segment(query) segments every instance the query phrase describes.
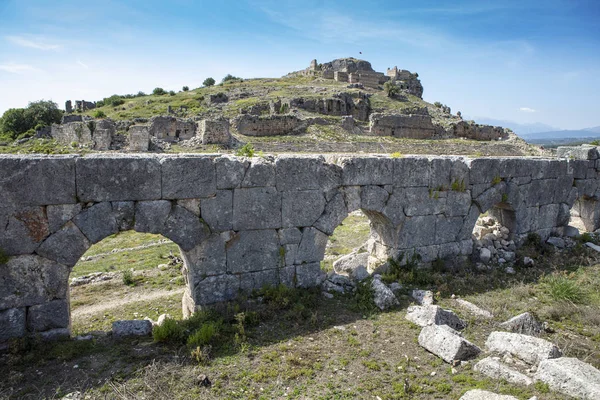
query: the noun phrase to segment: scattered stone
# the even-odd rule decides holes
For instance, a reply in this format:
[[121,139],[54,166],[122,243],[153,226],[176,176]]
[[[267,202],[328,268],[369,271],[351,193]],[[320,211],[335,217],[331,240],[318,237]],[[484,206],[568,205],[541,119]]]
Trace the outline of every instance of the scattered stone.
[[524,265],[527,266],[534,266],[535,262],[532,258],[528,257],[524,257],[523,262]]
[[328,299],[333,299],[334,297],[334,295],[328,292],[324,291],[322,293],[323,297],[327,298]]
[[448,326],[430,325],[423,328],[418,338],[419,344],[427,350],[451,364],[453,360],[468,360],[478,355],[481,350],[475,345],[463,338],[455,331]]
[[516,271],[513,267],[509,266],[505,268],[505,272],[508,274],[514,275],[516,272]]
[[112,327],[112,332],[113,336],[119,337],[132,336],[144,336],[152,334],[152,323],[147,320],[121,320],[113,322]]
[[493,314],[486,310],[484,310],[472,303],[462,299],[456,299],[455,302],[460,306],[476,316],[488,319],[492,319],[493,318]]
[[393,293],[397,296],[403,290],[403,286],[400,283],[396,282],[392,282],[389,286]]
[[480,259],[482,263],[487,264],[490,260],[492,255],[490,250],[484,247],[485,248],[481,248],[480,253]]
[[339,274],[343,273],[346,274],[351,274],[355,270],[360,267],[367,268],[368,264],[369,253],[357,253],[359,254],[353,252],[338,259],[333,263],[333,268],[335,272]]
[[466,323],[457,316],[456,314],[449,310],[445,310],[436,305],[431,305],[429,306],[410,306],[407,310],[406,319],[422,327],[434,324],[435,325],[446,325],[456,330],[461,330],[466,327]]
[[487,391],[478,389],[473,389],[475,390],[470,390],[463,395],[459,400],[518,400],[516,397],[508,395],[502,395]]
[[413,290],[411,295],[414,300],[420,305],[425,306],[429,305],[433,305],[434,301],[434,296],[432,291],[424,290],[420,290],[416,289],[418,290]]
[[595,244],[590,242],[586,242],[585,245],[598,252],[600,252],[600,246],[599,246]]
[[372,283],[372,287],[374,294],[374,301],[377,306],[382,310],[383,310],[399,305],[399,303],[393,292],[382,282],[378,279],[373,279]]
[[510,319],[500,324],[500,327],[516,333],[528,335],[533,336],[537,336],[541,333],[543,329],[542,324],[539,323],[531,313],[525,312]]
[[80,341],[86,341],[94,339],[92,334],[87,334],[89,335],[80,335],[75,337],[75,340]]
[[202,374],[197,377],[197,383],[202,387],[210,387],[212,383],[211,382],[207,376],[203,374]]
[[364,266],[360,266],[353,270],[351,274],[351,278],[357,281],[361,281],[369,277],[370,275],[366,268]]
[[474,367],[474,370],[479,372],[493,379],[500,380],[505,380],[510,383],[528,386],[534,383],[532,379],[518,371],[511,368],[504,364],[497,357],[487,357],[478,362]]
[[550,244],[557,248],[561,249],[565,248],[565,242],[562,238],[556,237],[549,237],[546,242],[549,244]]
[[592,366],[575,358],[570,358],[564,357],[555,359],[548,359],[541,361],[537,372],[535,376],[535,380],[544,382],[553,390],[581,399],[591,400],[600,398],[600,371]]
[[502,353],[508,353],[530,364],[535,365],[539,364],[542,360],[560,357],[562,354],[558,347],[548,341],[538,338],[522,334],[502,332],[497,331],[490,334],[486,342],[487,350]]

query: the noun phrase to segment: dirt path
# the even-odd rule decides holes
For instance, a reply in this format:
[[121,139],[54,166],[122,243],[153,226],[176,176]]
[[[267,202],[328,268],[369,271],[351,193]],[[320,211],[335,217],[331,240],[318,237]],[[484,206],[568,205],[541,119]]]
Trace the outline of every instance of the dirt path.
[[81,306],[73,309],[71,314],[73,318],[81,317],[89,315],[98,314],[114,308],[120,307],[130,303],[142,301],[150,301],[178,294],[183,294],[185,288],[180,288],[175,290],[149,290],[142,293],[136,292],[128,294],[122,297],[121,296],[101,303]]

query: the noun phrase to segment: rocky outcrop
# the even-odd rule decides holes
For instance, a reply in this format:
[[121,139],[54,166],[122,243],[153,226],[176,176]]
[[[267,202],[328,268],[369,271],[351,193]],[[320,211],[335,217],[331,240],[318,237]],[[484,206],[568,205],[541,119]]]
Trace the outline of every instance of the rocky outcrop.
[[454,125],[454,136],[475,140],[480,140],[484,141],[504,139],[508,138],[508,131],[501,127],[496,127],[488,125],[483,125],[477,124],[471,121],[460,121]]
[[369,134],[375,136],[391,136],[401,138],[426,139],[434,138],[436,131],[430,116],[426,114],[390,114],[372,113],[369,118],[370,130]]

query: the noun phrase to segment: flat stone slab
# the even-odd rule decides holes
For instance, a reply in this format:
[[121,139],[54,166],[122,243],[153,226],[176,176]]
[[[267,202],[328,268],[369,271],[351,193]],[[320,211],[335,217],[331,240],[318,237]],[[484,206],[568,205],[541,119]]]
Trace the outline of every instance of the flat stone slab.
[[516,333],[499,332],[497,331],[490,334],[486,342],[486,346],[489,351],[493,351],[501,353],[508,353],[530,364],[535,365],[539,364],[543,360],[561,357],[562,353],[557,346],[543,339]]
[[541,362],[535,375],[535,380],[544,382],[553,390],[581,399],[592,400],[600,399],[600,371],[589,364],[574,358],[565,358],[548,359]]
[[112,332],[113,336],[119,337],[132,336],[146,336],[152,334],[152,322],[148,320],[121,320],[113,322],[112,327]]
[[493,379],[500,380],[505,380],[510,383],[519,385],[530,386],[534,381],[526,375],[508,366],[495,357],[487,357],[478,362],[474,367],[474,370],[479,372]]
[[502,395],[487,391],[478,389],[474,389],[467,392],[458,400],[518,400],[516,397],[508,395]]
[[461,307],[466,310],[470,313],[478,317],[486,319],[492,319],[494,315],[490,312],[481,308],[474,304],[468,301],[461,299],[455,299],[455,302]]
[[428,306],[410,306],[407,310],[406,319],[422,327],[430,325],[446,325],[456,330],[461,330],[466,327],[466,323],[457,316],[456,314],[449,310],[445,310],[436,305],[432,305]]
[[477,346],[462,337],[455,331],[444,325],[430,325],[423,328],[418,338],[418,343],[427,350],[451,364],[455,360],[468,360],[477,356],[481,351]]

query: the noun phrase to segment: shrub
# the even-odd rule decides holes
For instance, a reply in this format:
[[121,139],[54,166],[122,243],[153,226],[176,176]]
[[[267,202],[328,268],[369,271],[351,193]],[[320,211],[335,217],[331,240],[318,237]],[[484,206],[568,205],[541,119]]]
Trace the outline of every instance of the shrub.
[[188,86],[184,86],[183,85],[182,90],[185,92],[189,91],[189,87]]
[[499,184],[502,180],[500,176],[496,175],[493,179],[491,183],[493,184],[491,185],[494,185]]
[[218,334],[221,327],[222,323],[221,321],[212,321],[204,323],[198,330],[188,337],[187,344],[190,348],[202,347],[209,344]]
[[177,94],[172,90],[170,91],[169,92],[170,97],[171,96],[175,96]]
[[97,110],[93,113],[93,117],[96,118],[106,118],[106,114],[101,110]]
[[384,91],[389,98],[393,97],[397,95],[400,91],[399,87],[394,84],[393,82],[389,81],[388,81],[384,83]]
[[133,272],[130,270],[124,270],[122,275],[123,283],[124,284],[128,286],[134,286],[135,284],[135,282],[133,276]]
[[225,83],[238,81],[242,81],[242,78],[236,77],[230,74],[228,74],[222,79],[222,83]]
[[[116,107],[117,106],[124,104],[124,99],[120,96],[115,94],[107,98],[103,98],[103,105]],[[96,105],[98,106],[98,102]]]
[[158,87],[154,89],[152,93],[154,94],[152,95],[165,95],[167,92],[162,88]]
[[105,104],[104,105],[104,100],[100,100],[96,102],[96,107],[98,107],[99,108],[104,106]]
[[542,280],[542,289],[553,299],[559,301],[567,301],[575,304],[582,303],[586,300],[586,292],[575,280],[573,276],[564,273],[560,274],[554,274],[545,276]]
[[214,85],[215,84],[215,80],[211,77],[207,78],[203,81],[203,86],[209,87]]
[[236,151],[236,156],[238,156],[253,157],[255,152],[253,145],[249,143],[246,144]]
[[162,325],[154,327],[152,334],[155,342],[169,342],[173,343],[182,342],[185,338],[185,328],[176,321],[167,317]]
[[136,97],[141,97],[146,96],[145,92],[141,91],[137,91],[139,92],[136,95]]

